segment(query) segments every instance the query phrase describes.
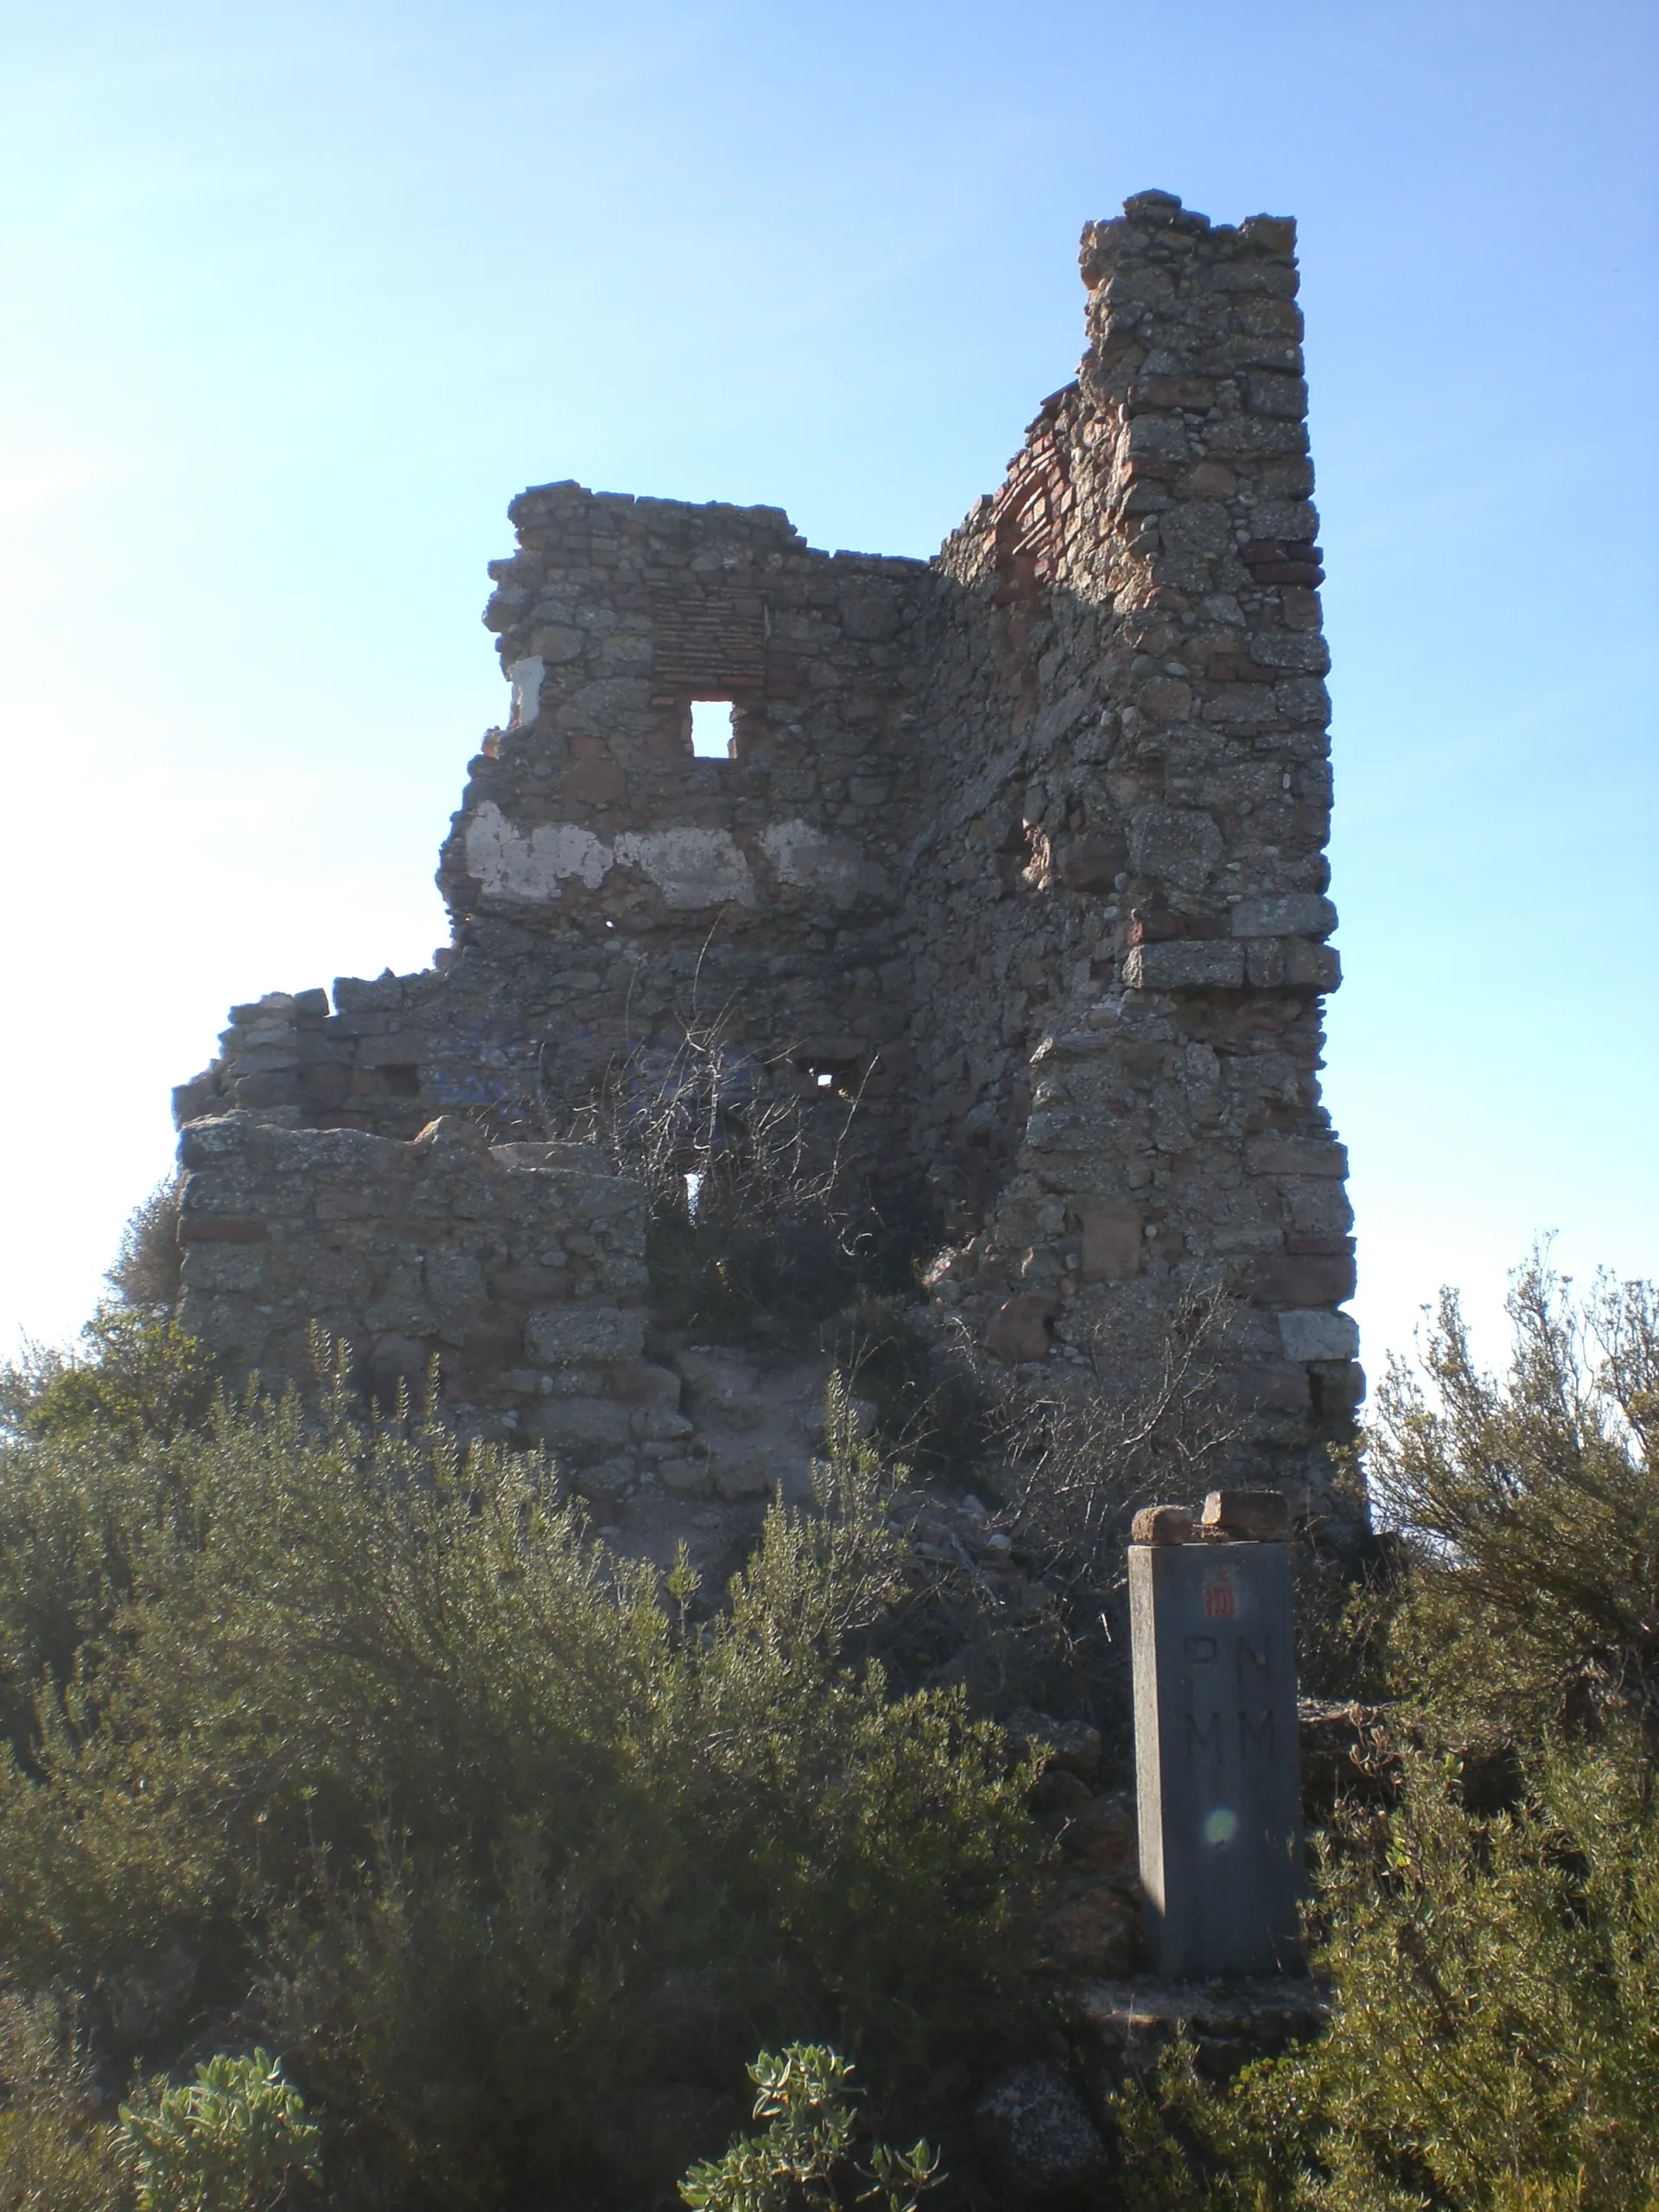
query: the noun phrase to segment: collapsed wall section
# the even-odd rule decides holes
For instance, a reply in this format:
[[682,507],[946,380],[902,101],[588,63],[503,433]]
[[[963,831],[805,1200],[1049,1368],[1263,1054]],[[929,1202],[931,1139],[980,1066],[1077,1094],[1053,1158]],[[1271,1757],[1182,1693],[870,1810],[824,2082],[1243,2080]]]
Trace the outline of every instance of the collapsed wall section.
[[[527,492],[512,505],[519,550],[493,569],[498,586],[485,620],[498,631],[514,699],[510,726],[486,738],[441,857],[439,880],[454,919],[454,941],[426,975],[337,982],[332,1013],[322,993],[277,995],[235,1010],[217,1063],[179,1093],[181,1119],[234,1107],[290,1111],[304,1122],[410,1138],[436,1112],[481,1113],[500,1133],[556,1132],[620,1061],[648,1083],[673,1066],[688,1030],[721,1039],[734,1081],[796,1088],[839,1131],[853,1094],[876,1153],[908,1068],[909,996],[898,877],[914,798],[908,703],[908,638],[932,582],[925,563],[810,550],[780,512],[600,495],[563,483]],[[693,755],[690,709],[701,701],[728,703],[732,733],[727,758]]]

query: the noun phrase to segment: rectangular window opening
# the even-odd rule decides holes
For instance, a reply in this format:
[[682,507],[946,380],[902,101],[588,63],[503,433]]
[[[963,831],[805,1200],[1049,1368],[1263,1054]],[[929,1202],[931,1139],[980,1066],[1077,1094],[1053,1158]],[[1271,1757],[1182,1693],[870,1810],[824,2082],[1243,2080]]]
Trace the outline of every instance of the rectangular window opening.
[[734,702],[729,700],[699,700],[690,703],[691,747],[694,756],[701,758],[728,759],[734,758]]

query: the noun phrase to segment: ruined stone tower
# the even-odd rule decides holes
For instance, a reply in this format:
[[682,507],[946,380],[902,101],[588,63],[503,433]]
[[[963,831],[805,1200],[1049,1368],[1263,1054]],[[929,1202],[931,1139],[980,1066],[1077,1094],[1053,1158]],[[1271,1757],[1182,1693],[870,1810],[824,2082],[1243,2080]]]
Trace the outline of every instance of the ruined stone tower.
[[[1195,1283],[1224,1278],[1237,1299],[1224,1356],[1257,1478],[1316,1481],[1359,1395],[1344,1157],[1319,1103],[1321,997],[1338,982],[1327,887],[1328,714],[1292,223],[1263,216],[1222,227],[1152,191],[1083,234],[1088,346],[1076,381],[1045,402],[1000,491],[981,499],[932,563],[813,550],[778,509],[688,505],[547,485],[512,502],[518,540],[486,612],[514,689],[512,721],[475,758],[439,867],[454,935],[429,972],[265,998],[234,1010],[219,1060],[181,1090],[186,1323],[212,1345],[277,1379],[302,1371],[305,1324],[316,1319],[393,1369],[437,1354],[457,1417],[547,1437],[614,1489],[647,1475],[684,1421],[677,1378],[653,1358],[639,1198],[576,1148],[544,1141],[622,1053],[671,1052],[688,1019],[716,1019],[759,1082],[791,1084],[825,1114],[856,1096],[858,1141],[874,1173],[926,1194],[929,1296],[1005,1361],[1062,1361],[1086,1343],[1134,1373]],[[730,702],[729,757],[693,753],[694,703]]]

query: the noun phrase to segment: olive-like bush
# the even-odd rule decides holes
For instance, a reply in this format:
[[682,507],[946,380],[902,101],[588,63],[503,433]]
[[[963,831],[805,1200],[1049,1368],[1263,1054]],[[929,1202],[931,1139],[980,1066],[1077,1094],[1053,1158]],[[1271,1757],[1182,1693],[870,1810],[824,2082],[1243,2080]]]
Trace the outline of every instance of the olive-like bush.
[[1117,2098],[1127,2212],[1597,2212],[1659,2208],[1659,1830],[1648,1764],[1629,1735],[1596,1748],[1541,1755],[1519,1808],[1483,1820],[1460,1803],[1455,1765],[1421,1753],[1408,1762],[1402,1801],[1379,1839],[1354,1830],[1327,1853],[1319,1901],[1326,1931],[1319,1963],[1334,1985],[1334,2017],[1325,2036],[1218,2087],[1203,2080],[1186,2046],[1167,2058],[1154,2095],[1132,2087]]
[[811,1510],[772,1506],[751,1560],[718,1606],[701,1603],[684,1563],[664,1578],[600,1548],[543,1459],[471,1452],[418,1417],[364,1433],[340,1391],[320,1426],[290,1406],[225,1407],[203,1427],[17,1424],[0,1459],[0,1555],[29,1564],[0,1578],[0,1637],[12,1745],[0,1776],[0,1954],[20,1989],[70,1993],[84,2007],[103,2065],[162,2064],[261,2038],[279,2050],[323,2132],[331,2202],[491,2208],[548,2191],[568,2206],[605,2202],[631,2098],[667,2082],[722,2094],[760,2037],[832,2037],[891,2080],[999,2012],[1033,1859],[1023,1771],[952,1693],[898,1695],[853,1649],[903,1587],[903,1548],[887,1512],[883,1469],[842,1417]]
[[[1421,1371],[1393,1365],[1366,1442],[1372,1493],[1395,1526],[1394,1615],[1382,1627],[1398,1704],[1387,1726],[1399,1748],[1399,1796],[1391,1814],[1351,1810],[1322,1840],[1312,1931],[1335,1999],[1328,2033],[1220,2087],[1202,2079],[1189,2048],[1173,2054],[1153,2094],[1132,2087],[1117,2098],[1125,2202],[1138,2212],[1659,2212],[1659,1809],[1654,1792],[1659,1718],[1659,1305],[1651,1284],[1600,1281],[1584,1300],[1535,1256],[1513,1281],[1514,1357],[1503,1378],[1479,1370],[1455,1296],[1444,1294]],[[1509,1783],[1491,1808],[1492,1749],[1506,1755]],[[1488,1779],[1477,1789],[1459,1746],[1480,1752]]]
[[1583,1299],[1537,1255],[1515,1274],[1509,1305],[1515,1342],[1508,1375],[1495,1378],[1476,1363],[1456,1295],[1444,1292],[1419,1370],[1393,1363],[1367,1438],[1367,1472],[1379,1510],[1399,1527],[1409,1560],[1409,1594],[1393,1626],[1395,1693],[1454,1730],[1488,1730],[1535,1742],[1544,1731],[1583,1730],[1618,1712],[1638,1716],[1659,1750],[1659,1292],[1649,1283],[1600,1279]]

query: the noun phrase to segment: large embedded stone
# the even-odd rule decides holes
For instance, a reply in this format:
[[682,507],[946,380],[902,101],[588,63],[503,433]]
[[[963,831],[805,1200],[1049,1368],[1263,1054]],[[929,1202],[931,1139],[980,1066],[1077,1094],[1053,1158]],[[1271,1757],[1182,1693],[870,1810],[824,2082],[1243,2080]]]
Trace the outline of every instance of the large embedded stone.
[[674,1366],[693,1394],[693,1404],[728,1414],[752,1401],[759,1386],[759,1370],[733,1353],[689,1345],[676,1355]]
[[1195,1516],[1191,1507],[1173,1504],[1160,1504],[1141,1509],[1134,1515],[1130,1537],[1135,1544],[1168,1544],[1190,1542],[1196,1534]]
[[772,1455],[768,1450],[737,1450],[723,1446],[711,1450],[708,1465],[710,1482],[716,1495],[727,1500],[763,1497],[773,1487]]
[[693,1423],[684,1415],[665,1405],[645,1405],[636,1408],[631,1417],[632,1433],[639,1440],[644,1442],[667,1442],[686,1438],[693,1433]]
[[[1120,1888],[1103,1877],[1089,1880],[1051,1906],[1038,1923],[1036,1948],[1040,1963],[1074,1981],[1113,1977],[1134,1971],[1141,1950],[1141,1912],[1137,1904]],[[1133,1843],[1129,1845],[1129,1872],[1133,1875]],[[1125,1833],[1133,1839],[1133,1815]],[[1062,1834],[1063,1850],[1071,1830]]]
[[583,1457],[615,1452],[632,1441],[628,1410],[607,1398],[553,1398],[544,1400],[524,1414],[521,1425],[523,1433],[548,1446],[552,1451]]
[[1247,1139],[1244,1148],[1245,1166],[1251,1173],[1297,1177],[1310,1176],[1345,1179],[1348,1165],[1345,1147],[1326,1136],[1303,1137],[1265,1135]]
[[985,1332],[984,1349],[993,1356],[1012,1364],[1046,1359],[1052,1348],[1051,1325],[1057,1307],[1053,1299],[1039,1294],[1021,1294],[1007,1300],[999,1308]]
[[1337,1304],[1353,1296],[1356,1287],[1355,1261],[1351,1253],[1317,1254],[1275,1254],[1260,1255],[1249,1268],[1248,1281],[1249,1294],[1257,1302],[1300,1308]]
[[[1061,1852],[1068,1862],[1087,1867],[1100,1877],[1132,1887],[1138,1875],[1137,1812],[1132,1791],[1118,1790],[1098,1795],[1069,1816],[1060,1834]],[[1113,1970],[1103,1967],[1094,1971],[1105,1972]]]
[[1085,1199],[1077,1207],[1081,1224],[1081,1268],[1084,1279],[1089,1281],[1129,1280],[1140,1273],[1144,1255],[1144,1223],[1141,1212],[1105,1202]]
[[1344,1362],[1352,1360],[1358,1351],[1358,1325],[1347,1314],[1318,1309],[1281,1311],[1277,1317],[1281,1343],[1287,1359],[1307,1362]]
[[1061,880],[1067,891],[1096,894],[1110,893],[1118,876],[1127,869],[1129,861],[1127,841],[1122,837],[1091,836],[1065,840],[1056,848],[1055,858]]
[[1282,1541],[1289,1536],[1291,1522],[1289,1503],[1282,1491],[1267,1490],[1217,1490],[1206,1495],[1199,1523],[1203,1535],[1208,1539],[1224,1538],[1255,1541]]
[[1325,994],[1336,991],[1341,984],[1340,957],[1335,947],[1297,938],[1285,940],[1285,988]]
[[1104,2182],[1110,2165],[1106,2145],[1082,2097],[1066,2076],[1052,2064],[1042,2063],[1014,2068],[994,2084],[976,2109],[976,2127],[982,2146],[1004,2188],[1019,2202],[1028,2202],[1084,2190]]
[[485,1303],[487,1294],[483,1269],[474,1253],[454,1249],[427,1253],[424,1263],[426,1290],[436,1312],[446,1319],[469,1313]]
[[1294,936],[1323,938],[1337,927],[1337,911],[1331,901],[1319,894],[1299,893],[1242,899],[1230,909],[1231,934],[1239,938]]
[[524,1340],[532,1356],[550,1365],[638,1359],[644,1344],[645,1317],[642,1310],[573,1304],[531,1311],[524,1321]]
[[1171,940],[1131,947],[1123,957],[1123,982],[1131,989],[1169,991],[1206,988],[1237,989],[1245,983],[1243,946],[1226,940]]
[[1094,1784],[1101,1757],[1101,1733],[1093,1725],[1081,1720],[1057,1719],[1023,1705],[1007,1715],[1002,1725],[1009,1743],[1016,1751],[1041,1752],[1047,1761],[1045,1772],[1061,1771],[1072,1775],[1087,1787]]
[[1198,810],[1150,804],[1137,810],[1129,819],[1128,856],[1132,870],[1166,879],[1187,890],[1202,889],[1222,856],[1223,842],[1220,830],[1211,816]]

